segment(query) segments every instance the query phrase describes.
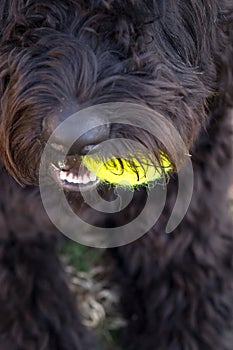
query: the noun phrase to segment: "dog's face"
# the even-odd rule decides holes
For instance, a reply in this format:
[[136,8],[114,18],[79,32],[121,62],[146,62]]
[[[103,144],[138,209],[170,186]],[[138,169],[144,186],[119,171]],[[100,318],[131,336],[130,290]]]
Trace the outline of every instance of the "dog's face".
[[[206,111],[208,107],[208,100],[215,94],[218,81],[217,49],[222,50],[225,38],[221,29],[221,16],[218,0],[206,1],[199,0],[187,1],[150,1],[144,0],[116,1],[87,1],[71,0],[67,1],[3,0],[0,5],[1,23],[0,60],[0,142],[2,161],[10,172],[18,181],[28,184],[37,183],[39,165],[42,152],[49,137],[59,123],[72,114],[86,107],[109,102],[126,102],[139,104],[159,113],[173,124],[181,136],[187,148],[191,147],[201,127],[206,124]],[[124,137],[141,142],[154,154],[158,157],[161,146],[156,138],[146,131],[114,124],[92,129],[73,145],[68,154],[65,163],[59,162],[60,154],[68,141],[62,134],[58,137],[53,149],[55,166],[62,171],[61,185],[71,191],[78,191],[80,185],[75,177],[79,158],[95,146],[109,138]],[[89,173],[83,175],[81,186],[97,185],[96,179]],[[176,152],[175,145],[173,150],[161,149],[168,153],[172,164]]]

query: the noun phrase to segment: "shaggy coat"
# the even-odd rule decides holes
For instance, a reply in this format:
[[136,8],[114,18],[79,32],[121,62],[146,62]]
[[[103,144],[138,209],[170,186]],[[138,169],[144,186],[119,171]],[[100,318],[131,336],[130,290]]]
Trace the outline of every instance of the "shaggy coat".
[[[0,350],[92,350],[98,348],[87,330],[82,326],[64,274],[56,253],[57,232],[46,215],[41,202],[38,187],[38,170],[41,156],[47,137],[42,127],[52,115],[58,115],[60,110],[78,109],[102,103],[119,101],[139,104],[162,114],[178,130],[191,154],[195,180],[192,201],[184,220],[172,234],[166,236],[165,228],[176,197],[177,189],[176,175],[169,182],[166,206],[158,222],[144,237],[131,244],[108,251],[116,263],[114,275],[121,288],[122,311],[127,321],[127,326],[122,337],[122,350],[231,350],[233,346],[232,333],[233,300],[232,225],[227,208],[227,195],[232,175],[232,136],[231,109],[233,105],[233,4],[230,0],[6,0],[0,0],[0,170],[1,177],[0,208]],[[128,136],[134,140],[139,140],[156,155],[158,151],[158,141],[147,133],[135,128],[114,126],[110,137]],[[146,194],[144,189],[138,191],[129,209],[110,218],[100,218],[106,227],[118,225],[136,216]],[[78,195],[71,194],[77,203],[81,200]]]

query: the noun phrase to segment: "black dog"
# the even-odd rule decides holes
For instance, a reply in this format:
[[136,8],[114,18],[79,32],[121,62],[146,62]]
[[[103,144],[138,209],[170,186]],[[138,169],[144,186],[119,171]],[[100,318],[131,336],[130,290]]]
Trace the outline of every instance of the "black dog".
[[[41,203],[38,189],[38,171],[42,152],[49,136],[58,124],[71,114],[85,107],[108,102],[126,102],[138,104],[159,113],[174,125],[192,155],[195,181],[192,201],[184,220],[170,236],[165,234],[167,219],[173,207],[177,189],[176,176],[170,180],[166,205],[160,219],[145,237],[131,244],[109,251],[117,263],[117,277],[121,286],[123,312],[128,322],[123,341],[123,349],[158,350],[230,350],[233,346],[227,333],[231,330],[233,304],[232,227],[227,212],[227,193],[232,175],[232,134],[230,110],[233,106],[233,5],[232,0],[0,0],[0,143],[1,165],[0,258],[0,350],[88,350],[96,348],[87,330],[82,326],[55,251],[57,232],[48,219]],[[92,131],[75,144],[73,151],[75,159],[91,145],[96,145],[111,137],[129,137],[142,143],[154,154],[158,156],[159,142],[147,132],[136,128],[116,125],[97,132]],[[145,188],[137,192],[128,212],[106,219],[105,227],[115,227],[126,217],[135,217],[146,195]],[[73,197],[76,203],[82,201],[77,190],[66,188],[67,195]],[[66,141],[61,137],[56,144],[62,147]],[[59,160],[59,147],[54,152]],[[14,180],[25,186],[20,187]],[[68,156],[66,166],[70,166]]]

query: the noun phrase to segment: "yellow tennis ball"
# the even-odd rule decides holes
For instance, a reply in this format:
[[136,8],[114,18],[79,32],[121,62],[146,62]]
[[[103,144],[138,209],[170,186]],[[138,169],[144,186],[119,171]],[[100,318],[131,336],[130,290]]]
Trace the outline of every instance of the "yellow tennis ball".
[[149,182],[157,180],[163,176],[163,173],[168,173],[172,168],[172,164],[165,155],[161,152],[160,159],[160,164],[151,164],[151,161],[141,158],[140,161],[136,158],[124,159],[126,158],[113,158],[104,162],[104,161],[90,155],[84,156],[82,161],[85,166],[93,173],[103,182],[107,182],[115,185],[130,186],[132,187],[145,184]]

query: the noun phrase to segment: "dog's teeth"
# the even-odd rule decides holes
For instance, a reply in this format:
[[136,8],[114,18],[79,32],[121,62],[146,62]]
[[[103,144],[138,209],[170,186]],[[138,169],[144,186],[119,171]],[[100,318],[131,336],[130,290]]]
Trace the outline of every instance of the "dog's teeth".
[[76,184],[80,182],[78,182],[79,180],[77,176],[76,176],[73,177],[73,182]]
[[90,182],[96,181],[96,175],[92,173],[87,173],[82,176],[77,176],[71,173],[65,172],[66,171],[61,171],[59,175],[61,180],[64,181],[66,181],[70,183],[79,184],[84,184],[84,185],[89,183]]
[[77,178],[77,183],[82,184],[83,182],[83,178],[84,177],[80,176]]
[[85,175],[83,177],[83,184],[86,184],[90,182],[90,180],[89,176]]
[[71,183],[73,183],[73,175],[70,173],[67,178],[66,180]]
[[64,181],[65,179],[66,181],[67,176],[65,172],[60,172],[60,179]]
[[89,177],[92,182],[95,181],[96,181],[96,175],[92,173],[91,172]]

